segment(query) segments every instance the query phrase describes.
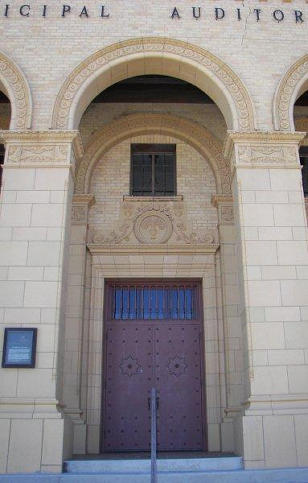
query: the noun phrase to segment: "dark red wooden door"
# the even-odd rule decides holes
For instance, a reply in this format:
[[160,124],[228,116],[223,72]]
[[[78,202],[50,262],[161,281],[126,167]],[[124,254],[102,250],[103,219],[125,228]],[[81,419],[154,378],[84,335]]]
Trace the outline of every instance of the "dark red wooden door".
[[106,293],[105,348],[104,389],[103,394],[102,451],[147,451],[150,447],[150,420],[149,399],[152,387],[156,387],[158,394],[158,450],[165,451],[204,450],[205,444],[203,413],[202,369],[202,345],[200,295],[198,283],[181,284],[173,282],[161,284],[141,282],[130,285],[120,282],[108,284]]

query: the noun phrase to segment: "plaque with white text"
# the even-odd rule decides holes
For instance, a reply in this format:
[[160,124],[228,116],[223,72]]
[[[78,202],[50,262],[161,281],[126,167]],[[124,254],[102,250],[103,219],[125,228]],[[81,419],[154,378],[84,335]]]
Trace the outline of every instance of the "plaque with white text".
[[33,368],[35,364],[37,328],[6,328],[4,335],[4,343],[3,350],[2,367],[7,368]]

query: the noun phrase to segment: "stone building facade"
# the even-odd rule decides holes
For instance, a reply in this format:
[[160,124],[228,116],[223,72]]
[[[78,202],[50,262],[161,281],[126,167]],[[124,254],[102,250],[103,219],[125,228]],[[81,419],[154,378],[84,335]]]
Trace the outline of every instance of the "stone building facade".
[[[308,466],[308,277],[307,222],[298,148],[307,145],[308,106],[296,102],[308,89],[308,6],[304,0],[285,1],[225,0],[198,5],[168,2],[122,4],[113,0],[108,4],[41,5],[37,0],[26,6],[15,2],[0,8],[0,89],[10,102],[0,104],[1,141],[5,146],[1,194],[0,348],[2,352],[5,328],[37,328],[36,364],[34,368],[0,368],[0,473],[46,471],[60,472],[63,460],[73,455],[100,454],[104,425],[102,393],[106,374],[104,293],[107,280],[175,282],[197,280],[202,288],[202,385],[204,408],[203,450],[241,454],[247,468]],[[132,196],[130,187],[131,145],[176,145],[176,192],[171,196]],[[165,76],[185,81],[212,98],[212,103],[168,102],[93,102],[97,95],[121,81],[141,76]]]

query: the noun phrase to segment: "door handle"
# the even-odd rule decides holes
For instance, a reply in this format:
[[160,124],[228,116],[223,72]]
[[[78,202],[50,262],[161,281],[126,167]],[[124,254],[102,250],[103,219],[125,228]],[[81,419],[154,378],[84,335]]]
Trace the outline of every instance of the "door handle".
[[[156,397],[156,410],[160,409],[159,408],[160,398],[158,397]],[[151,407],[151,399],[152,398],[148,397],[148,408],[150,411]]]

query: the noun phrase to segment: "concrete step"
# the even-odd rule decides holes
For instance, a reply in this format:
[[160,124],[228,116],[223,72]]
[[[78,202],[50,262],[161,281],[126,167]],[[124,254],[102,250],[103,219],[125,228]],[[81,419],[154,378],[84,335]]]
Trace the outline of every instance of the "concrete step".
[[[308,468],[283,468],[285,469],[251,470],[210,471],[204,472],[180,472],[158,473],[158,483],[260,483],[308,483]],[[63,474],[50,474],[34,473],[32,474],[4,475],[0,475],[0,483],[150,483],[150,475],[138,474],[95,474],[93,473],[88,475],[67,473]]]
[[[132,473],[136,474],[141,473],[149,473],[151,463],[149,459],[97,459],[93,460],[69,460],[65,462],[65,472],[77,474],[103,473],[116,473],[121,474]],[[237,470],[243,467],[241,457],[233,457],[185,458],[174,458],[158,459],[157,464],[158,471],[163,473],[168,472],[198,472],[224,470]]]

